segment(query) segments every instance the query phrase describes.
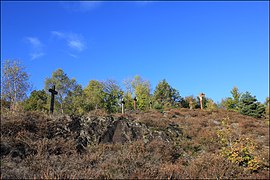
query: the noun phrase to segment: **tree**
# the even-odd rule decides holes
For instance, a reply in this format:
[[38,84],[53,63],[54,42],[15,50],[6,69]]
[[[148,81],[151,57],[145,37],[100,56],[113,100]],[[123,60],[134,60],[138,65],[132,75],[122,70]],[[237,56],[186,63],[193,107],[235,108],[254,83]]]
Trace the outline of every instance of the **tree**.
[[85,103],[86,96],[83,94],[83,90],[81,85],[76,85],[74,91],[69,91],[68,95],[65,97],[64,101],[65,107],[64,112],[65,114],[74,115],[82,115],[85,111],[84,107]]
[[233,110],[235,107],[234,100],[230,97],[229,97],[225,99],[222,99],[221,104],[221,106],[225,108],[227,110]]
[[228,110],[238,111],[239,110],[238,107],[241,94],[236,86],[234,87],[232,87],[234,88],[230,91],[232,95],[232,97],[229,97],[223,100],[222,99],[221,105],[227,109]]
[[150,82],[142,79],[139,75],[135,76],[131,83],[134,91],[134,95],[137,99],[137,103],[138,109],[143,110],[144,110],[148,109],[150,101]]
[[85,110],[88,111],[96,109],[103,107],[104,102],[104,98],[103,85],[102,83],[96,80],[91,80],[87,86],[83,91],[85,95],[85,100],[84,98],[85,106]]
[[125,107],[130,108],[128,109],[133,109],[133,104],[134,100],[133,100],[136,96],[137,102],[136,101],[137,106],[137,109],[142,110],[144,110],[149,109],[150,103],[150,88],[151,86],[149,81],[145,80],[143,80],[140,76],[136,75],[133,79],[128,79],[124,81],[124,84],[126,88],[126,92],[124,96],[124,98],[126,102]]
[[119,109],[121,101],[121,100],[123,97],[124,92],[121,89],[117,82],[113,80],[107,80],[104,82],[102,82],[103,87],[104,99],[104,107],[107,111],[107,112],[111,113],[118,112],[120,108]]
[[35,90],[33,91],[32,91],[29,98],[24,101],[26,102],[23,103],[25,111],[44,111],[48,112],[49,111],[49,107],[48,102],[47,104],[49,98],[47,92],[46,94],[45,90]]
[[195,98],[192,96],[188,96],[183,99],[185,100],[181,102],[183,102],[183,107],[186,108],[195,109],[196,107],[197,102]]
[[179,105],[181,98],[179,92],[175,89],[170,86],[166,81],[165,79],[160,82],[159,83],[156,88],[154,92],[154,98],[156,102],[156,107],[157,105],[158,104],[163,107],[175,107]]
[[234,108],[237,112],[238,108],[237,106],[238,106],[241,94],[236,86],[231,90],[231,92],[233,99],[233,110]]
[[241,95],[239,103],[239,112],[242,114],[250,116],[257,118],[261,118],[263,115],[265,111],[265,105],[262,104],[257,101],[256,97],[251,95],[251,93],[247,92],[245,92],[245,93]]
[[211,99],[209,97],[206,102],[206,109],[212,111],[213,110],[217,110],[218,108],[217,104]]
[[78,85],[75,79],[74,78],[70,79],[67,75],[62,69],[57,69],[56,71],[52,73],[52,77],[50,78],[46,78],[45,83],[45,89],[48,93],[49,88],[50,89],[54,84],[57,92],[58,90],[58,96],[57,94],[56,99],[60,104],[60,108],[62,113],[64,113],[64,105],[65,107],[64,100],[65,98],[68,94],[69,93],[74,91]]
[[24,66],[18,61],[14,60],[6,60],[4,63],[1,74],[2,83],[1,86],[1,95],[3,100],[10,103],[10,109],[15,110],[18,103],[23,101],[27,96],[28,95],[26,95],[31,86],[29,82],[29,75],[25,70]]

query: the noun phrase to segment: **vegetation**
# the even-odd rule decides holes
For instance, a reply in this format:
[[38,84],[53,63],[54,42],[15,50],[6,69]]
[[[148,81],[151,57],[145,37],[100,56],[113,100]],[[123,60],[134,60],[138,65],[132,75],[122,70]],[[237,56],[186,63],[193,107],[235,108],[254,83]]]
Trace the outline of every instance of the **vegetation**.
[[63,115],[66,102],[65,104],[65,99],[68,95],[71,96],[74,90],[77,89],[78,84],[74,78],[70,79],[67,75],[62,69],[57,69],[56,71],[52,73],[52,77],[45,80],[45,89],[47,93],[49,89],[53,87],[53,84],[58,92],[58,94],[56,97],[60,105],[61,112]]
[[29,98],[25,100],[25,102],[23,104],[25,110],[28,111],[43,111],[48,112],[49,110],[48,103],[49,97],[45,90],[36,90],[32,91]]
[[23,101],[26,97],[26,95],[31,86],[29,82],[29,75],[25,70],[24,66],[22,66],[20,62],[16,60],[6,60],[5,62],[4,60],[3,68],[1,74],[1,100],[2,100],[9,103],[4,103],[9,105],[9,107],[8,108],[15,111],[19,103]]
[[[141,113],[130,113],[124,116],[119,114],[110,115],[92,114],[87,117],[76,117],[62,116],[50,117],[40,112],[30,112],[17,114],[3,114],[1,121],[1,178],[6,179],[85,179],[93,178],[134,179],[156,178],[161,179],[183,179],[187,178],[198,179],[208,178],[213,179],[269,179],[269,127],[264,121],[243,115],[236,112],[223,110],[209,111],[182,109],[177,108],[161,113],[154,110]],[[103,129],[97,128],[105,123],[108,123]],[[98,133],[102,130],[109,136]],[[106,126],[112,127],[106,132]],[[124,122],[129,125],[122,124],[116,122]],[[140,135],[135,138],[133,133]],[[80,151],[82,146],[85,151]]]
[[181,98],[179,93],[175,88],[171,87],[165,79],[160,82],[159,83],[155,89],[154,93],[155,107],[161,108],[168,107],[177,107],[181,104],[180,103]]
[[[232,178],[269,179],[269,96],[264,104],[259,103],[256,98],[248,92],[240,93],[236,86],[231,91],[232,97],[226,97],[219,106],[209,97],[202,98],[204,110],[200,109],[199,98],[192,95],[182,98],[178,90],[172,87],[165,79],[159,82],[151,95],[151,85],[149,81],[137,76],[124,82],[125,90],[114,80],[99,81],[90,79],[88,86],[84,87],[77,83],[75,78],[70,78],[61,68],[54,71],[51,77],[45,80],[45,88],[41,90],[33,90],[27,99],[26,95],[30,87],[29,76],[20,63],[16,61],[5,61],[2,71],[1,120],[1,179],[13,179],[17,178],[36,179],[61,179],[118,178],[127,179],[136,178],[143,179],[148,178],[171,179],[196,178],[227,179]],[[50,95],[48,91],[54,84],[57,92],[55,103],[55,111],[54,115],[49,115]],[[125,101],[126,114],[121,114],[121,100]],[[135,97],[137,98],[137,108],[134,112],[133,102]]]

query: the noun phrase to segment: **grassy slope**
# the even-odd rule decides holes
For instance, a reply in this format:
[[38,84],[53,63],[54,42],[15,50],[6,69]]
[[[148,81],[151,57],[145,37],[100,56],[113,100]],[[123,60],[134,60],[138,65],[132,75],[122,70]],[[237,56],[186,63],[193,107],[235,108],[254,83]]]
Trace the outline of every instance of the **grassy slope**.
[[[139,113],[128,114],[123,117],[145,124],[150,128],[158,130],[166,128],[168,124],[173,122],[179,125],[183,132],[183,135],[171,142],[162,141],[157,139],[149,142],[142,140],[121,144],[102,144],[89,146],[86,153],[81,154],[77,153],[75,146],[74,135],[65,136],[64,134],[48,139],[48,133],[54,133],[54,131],[48,131],[50,125],[57,127],[57,124],[67,124],[70,120],[66,117],[51,118],[46,115],[38,113],[2,114],[1,121],[1,153],[4,146],[19,148],[23,145],[26,152],[22,155],[12,157],[11,154],[1,156],[1,178],[88,178],[207,178],[269,178],[269,120],[256,119],[233,112],[224,111],[220,110],[211,112],[200,110],[178,109],[172,109],[161,113],[154,111]],[[123,116],[117,114],[113,116]]]

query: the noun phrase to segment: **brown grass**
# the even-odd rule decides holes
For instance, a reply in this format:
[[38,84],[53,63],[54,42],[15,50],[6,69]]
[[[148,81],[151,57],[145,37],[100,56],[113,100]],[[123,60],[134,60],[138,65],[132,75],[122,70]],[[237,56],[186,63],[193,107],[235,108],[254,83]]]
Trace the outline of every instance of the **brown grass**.
[[[256,119],[238,114],[238,113],[220,110],[216,111],[212,111],[181,109],[172,109],[161,113],[153,110],[144,113],[118,114],[113,116],[129,119],[145,124],[150,128],[165,129],[172,123],[179,125],[183,133],[180,137],[172,142],[168,142],[155,139],[146,143],[142,140],[121,144],[101,144],[88,146],[86,152],[81,154],[76,151],[76,132],[64,131],[64,126],[70,122],[69,117],[57,116],[59,117],[50,117],[45,114],[39,113],[1,114],[1,144],[8,144],[13,150],[17,147],[24,146],[26,152],[22,157],[10,154],[1,156],[1,179],[87,179],[91,178],[96,179],[110,178],[115,179],[131,179],[135,178],[144,179],[181,179],[190,178],[202,179],[206,178],[215,179],[245,178],[254,179],[269,179],[269,127],[263,119]],[[261,167],[257,172],[253,172],[249,171],[245,168],[231,162],[220,154],[222,146],[217,135],[217,130],[221,130],[228,128],[232,131],[231,136],[232,140],[247,137],[252,139],[256,145],[256,154],[262,162]],[[96,112],[93,116],[97,115],[104,116],[104,112]],[[63,128],[63,134],[57,132],[59,128]]]

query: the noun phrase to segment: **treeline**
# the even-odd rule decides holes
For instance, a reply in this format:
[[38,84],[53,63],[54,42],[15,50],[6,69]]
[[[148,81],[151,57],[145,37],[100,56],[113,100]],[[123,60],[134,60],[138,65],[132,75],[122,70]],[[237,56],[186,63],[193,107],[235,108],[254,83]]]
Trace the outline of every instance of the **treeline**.
[[[121,101],[125,100],[125,110],[134,110],[133,101],[136,96],[137,110],[144,111],[151,109],[156,109],[162,111],[168,108],[186,108],[195,109],[200,107],[199,97],[189,96],[185,97],[181,97],[179,91],[171,86],[165,79],[161,80],[151,94],[151,83],[139,76],[124,81],[123,84],[126,90],[123,90],[118,82],[114,80],[99,81],[97,80],[90,80],[87,86],[84,89],[74,78],[70,78],[62,69],[58,69],[52,73],[51,77],[46,78],[43,90],[33,90],[28,98],[26,95],[31,86],[29,82],[29,75],[19,61],[14,61],[6,60],[3,64],[1,76],[2,80],[1,87],[1,109],[12,111],[20,109],[27,111],[38,111],[49,112],[50,100],[50,94],[48,90],[54,85],[58,93],[55,100],[55,112],[70,115],[74,114],[79,115],[85,114],[93,110],[100,109],[112,113],[121,112]],[[252,96],[249,92],[239,93],[237,86],[231,90],[232,97],[228,97],[222,100],[220,104],[216,104],[211,98],[203,97],[203,108],[209,110],[216,110],[220,108],[236,111],[246,115],[252,116],[258,118],[269,116],[269,97],[264,104],[258,102],[255,96]]]

